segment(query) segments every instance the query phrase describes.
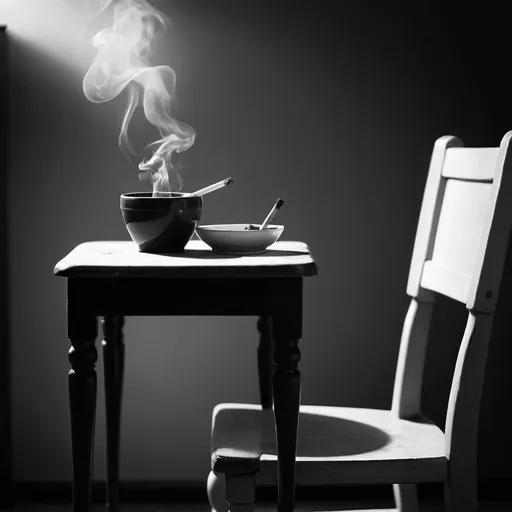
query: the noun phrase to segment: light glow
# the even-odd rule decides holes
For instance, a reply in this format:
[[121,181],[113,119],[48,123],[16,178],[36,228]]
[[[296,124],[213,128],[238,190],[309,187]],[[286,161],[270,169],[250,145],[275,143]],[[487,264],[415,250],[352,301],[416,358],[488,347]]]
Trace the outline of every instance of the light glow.
[[0,21],[7,26],[7,31],[14,44],[18,43],[33,48],[53,61],[58,61],[69,69],[73,76],[83,73],[87,66],[92,54],[89,42],[85,37],[86,31],[86,21],[89,15],[89,7],[86,2],[65,0],[0,0]]

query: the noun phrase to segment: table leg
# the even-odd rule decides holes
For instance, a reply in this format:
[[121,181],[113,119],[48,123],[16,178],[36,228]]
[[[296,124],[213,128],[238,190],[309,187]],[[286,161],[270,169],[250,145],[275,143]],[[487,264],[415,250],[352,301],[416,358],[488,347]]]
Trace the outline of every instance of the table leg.
[[260,395],[260,399],[263,409],[271,409],[273,401],[272,394],[272,385],[273,361],[272,355],[273,349],[273,343],[271,325],[271,317],[268,315],[263,315],[258,318],[257,327],[260,335],[259,344],[257,351],[258,372]]
[[97,360],[97,351],[95,345],[97,334],[97,317],[86,312],[77,312],[69,303],[68,308],[68,334],[71,344],[69,352],[69,360],[71,364],[71,370],[68,378],[73,464],[73,502],[74,512],[89,512],[91,507],[91,487],[93,460],[94,432],[97,388],[97,378],[95,368],[95,364]]
[[107,509],[111,512],[119,512],[119,494],[118,490],[119,482],[120,429],[121,421],[121,412],[124,366],[124,348],[123,333],[124,317],[119,315],[105,315],[102,321],[103,339],[102,345],[103,352],[106,415],[107,437]]
[[276,429],[276,438],[278,461],[278,512],[290,512],[294,511],[295,491],[295,463],[300,400],[300,373],[297,366],[301,356],[298,346],[298,339],[297,334],[292,327],[293,321],[285,316],[273,316],[273,335],[275,343],[274,358],[276,365],[273,377],[274,410]]

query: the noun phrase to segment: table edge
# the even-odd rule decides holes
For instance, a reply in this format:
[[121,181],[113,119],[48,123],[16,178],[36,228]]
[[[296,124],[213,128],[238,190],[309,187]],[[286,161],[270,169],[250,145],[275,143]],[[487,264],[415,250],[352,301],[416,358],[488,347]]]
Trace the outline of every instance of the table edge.
[[58,264],[54,269],[54,275],[58,277],[75,278],[173,278],[209,277],[211,278],[222,277],[242,278],[247,277],[308,277],[318,275],[318,266],[312,261],[308,263],[257,267],[251,266],[229,267],[147,267],[143,269],[135,267],[110,267],[100,266],[92,267],[78,266],[59,268]]

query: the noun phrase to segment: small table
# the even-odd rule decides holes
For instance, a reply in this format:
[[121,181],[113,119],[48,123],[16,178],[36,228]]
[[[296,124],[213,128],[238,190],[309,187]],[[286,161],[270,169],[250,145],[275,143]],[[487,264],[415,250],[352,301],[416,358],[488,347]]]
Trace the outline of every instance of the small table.
[[68,379],[73,460],[73,500],[75,512],[89,512],[91,504],[91,484],[97,381],[95,367],[96,360],[97,317],[102,316],[107,432],[107,498],[110,512],[118,511],[118,486],[121,402],[124,361],[123,326],[126,315],[253,315],[272,318],[275,370],[273,376],[273,392],[279,467],[278,481],[279,489],[278,507],[281,512],[294,510],[294,473],[300,393],[299,351],[298,342],[302,335],[303,277],[317,275],[317,267],[305,243],[279,241],[263,254],[250,256],[225,256],[214,253],[202,241],[189,241],[184,254],[155,254],[141,253],[133,242],[107,241],[82,243],[73,250],[56,265],[54,275],[67,278],[67,305],[68,335],[71,345],[69,356],[71,367]]

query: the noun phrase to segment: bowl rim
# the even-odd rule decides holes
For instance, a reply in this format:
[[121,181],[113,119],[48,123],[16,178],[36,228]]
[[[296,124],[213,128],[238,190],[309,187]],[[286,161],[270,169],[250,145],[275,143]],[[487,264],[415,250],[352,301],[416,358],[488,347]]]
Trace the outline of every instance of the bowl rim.
[[138,199],[161,200],[178,198],[187,197],[202,197],[196,195],[192,193],[184,192],[169,192],[170,196],[158,196],[154,197],[152,196],[153,192],[149,192],[143,191],[145,192],[132,192],[122,193],[121,197]]
[[230,223],[226,224],[220,224],[200,225],[196,226],[196,230],[201,230],[209,232],[224,233],[255,233],[274,232],[279,231],[284,229],[284,225],[277,225],[271,224],[267,226],[264,230],[257,230],[235,229],[231,230],[227,229],[217,229],[215,228],[230,226],[246,226],[250,224],[256,224],[254,223]]

